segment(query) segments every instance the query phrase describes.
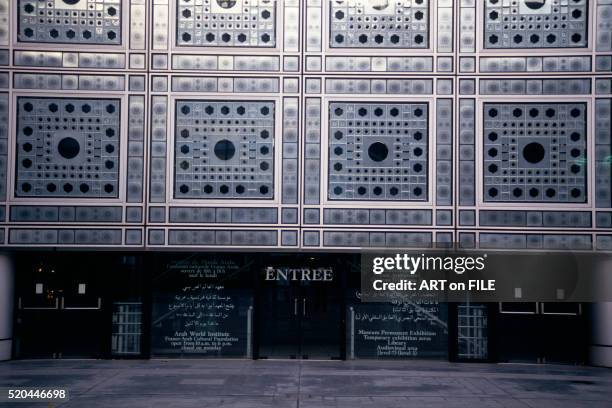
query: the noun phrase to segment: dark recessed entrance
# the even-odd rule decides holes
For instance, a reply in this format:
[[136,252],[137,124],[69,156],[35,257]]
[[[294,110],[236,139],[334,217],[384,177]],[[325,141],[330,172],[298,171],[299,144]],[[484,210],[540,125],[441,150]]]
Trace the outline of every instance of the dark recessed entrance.
[[497,345],[499,354],[498,359],[503,362],[583,364],[586,359],[586,328],[581,304],[575,303],[563,303],[525,302],[523,303],[500,303],[497,324]]
[[54,256],[32,263],[17,264],[22,268],[19,278],[19,287],[17,307],[17,356],[27,358],[100,358],[103,354],[104,323],[103,280],[97,270],[90,273],[81,273],[80,268],[72,268],[71,264],[78,256],[70,257],[71,261],[58,256]]
[[258,358],[319,359],[343,359],[343,338],[344,327],[341,276],[330,267],[266,267],[259,273],[258,308]]
[[16,308],[14,357],[19,358],[77,358],[142,357],[142,283],[139,263],[136,257],[111,254],[97,256],[87,253],[23,253],[16,257]]

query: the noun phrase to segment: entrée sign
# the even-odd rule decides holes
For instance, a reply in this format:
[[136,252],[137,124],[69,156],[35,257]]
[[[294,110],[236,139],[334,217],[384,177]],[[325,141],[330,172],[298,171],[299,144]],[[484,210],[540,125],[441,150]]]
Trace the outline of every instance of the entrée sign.
[[311,268],[307,267],[303,268],[275,267],[268,266],[270,267],[265,268],[265,280],[268,281],[288,280],[297,281],[333,281],[334,276],[332,268],[325,268],[321,267],[317,268]]

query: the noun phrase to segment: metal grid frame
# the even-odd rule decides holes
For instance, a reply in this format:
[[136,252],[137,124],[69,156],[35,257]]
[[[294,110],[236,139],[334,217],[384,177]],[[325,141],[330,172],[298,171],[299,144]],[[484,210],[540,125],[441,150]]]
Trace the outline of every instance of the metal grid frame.
[[458,352],[457,357],[461,359],[487,359],[489,354],[488,345],[488,329],[487,325],[488,319],[487,305],[482,305],[466,303],[457,305],[458,319]]
[[[120,246],[136,248],[143,246],[145,205],[144,196],[146,123],[145,118],[148,108],[146,102],[146,75],[122,72],[92,72],[38,71],[30,69],[6,72],[6,87],[0,91],[7,97],[7,138],[3,146],[4,157],[3,172],[6,177],[3,181],[4,193],[0,210],[4,227],[1,234],[5,245],[11,246],[70,247],[97,247]],[[17,196],[15,192],[16,170],[16,139],[17,101],[21,97],[45,98],[49,100],[92,99],[110,99],[118,101],[120,106],[119,147],[119,159],[118,196],[110,198],[89,198]]]
[[[612,29],[605,19],[612,9],[607,0],[589,2],[589,43],[587,48],[547,49],[490,49],[482,47],[484,4],[470,0],[430,0],[429,43],[428,50],[355,48],[343,49],[328,47],[328,0],[286,1],[278,5],[276,46],[272,48],[244,47],[188,47],[176,46],[175,0],[125,0],[121,45],[80,46],[76,44],[22,43],[16,40],[17,13],[13,2],[0,0],[0,53],[0,211],[0,241],[6,247],[110,247],[232,250],[247,248],[265,250],[354,250],[365,247],[450,245],[457,240],[461,247],[563,249],[612,251],[612,206],[604,156],[610,144],[606,138],[612,103]],[[122,140],[121,193],[117,200],[55,200],[44,198],[14,198],[13,191],[14,100],[17,95],[51,96],[60,92],[67,97],[114,95],[122,99],[122,134],[128,136],[132,127],[143,127],[144,139]],[[173,122],[168,108],[165,122],[155,115],[156,102],[165,99],[271,99],[277,101],[275,199],[268,201],[191,200],[178,202],[165,194],[173,189],[169,178],[164,178],[164,192],[154,199],[155,165],[164,156],[163,172],[169,176],[172,166]],[[581,101],[588,104],[589,163],[587,204],[486,203],[481,198],[481,107],[484,102]],[[430,106],[428,202],[335,202],[326,200],[326,119],[310,117],[313,99],[325,104],[333,100],[378,101],[427,101]],[[436,200],[438,137],[433,113],[437,102],[451,100],[450,144],[441,147],[451,150],[450,200]],[[378,92],[373,84],[401,80],[432,81],[431,93],[410,96]],[[515,92],[513,80],[534,82],[570,84],[554,91],[540,93],[528,91]],[[473,104],[474,127],[470,141],[463,116],[466,102]],[[131,98],[143,98],[143,117],[129,109]],[[331,91],[325,84],[333,80],[344,82],[346,92]],[[488,80],[504,92],[498,95],[480,90]],[[577,92],[570,85],[578,81],[588,81],[590,90]],[[69,79],[88,80],[89,88],[81,90]],[[166,128],[166,139],[157,141],[155,132],[161,125]],[[321,198],[317,203],[307,186],[316,184]],[[318,142],[313,143],[311,128],[319,120]],[[121,78],[123,88],[108,85],[109,77]],[[215,89],[196,88],[209,80],[215,83]],[[196,87],[192,90],[177,87],[181,80]],[[31,75],[27,87],[15,78]],[[464,166],[474,158],[472,177]],[[314,173],[308,167],[319,159],[320,163]],[[129,188],[136,186],[139,193],[129,197]],[[365,82],[371,83],[369,92],[359,88]],[[283,193],[284,185],[292,185],[292,193]],[[281,115],[286,110],[289,106],[291,119]]]

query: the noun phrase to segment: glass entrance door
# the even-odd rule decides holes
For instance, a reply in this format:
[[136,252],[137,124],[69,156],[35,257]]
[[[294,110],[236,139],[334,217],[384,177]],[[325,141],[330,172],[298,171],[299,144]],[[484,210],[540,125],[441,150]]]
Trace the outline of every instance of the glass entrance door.
[[111,354],[115,357],[138,356],[142,354],[142,302],[143,274],[138,271],[138,257],[110,254],[76,252],[58,253],[24,253],[16,257],[17,274],[16,287],[17,302],[15,330],[16,334],[15,351],[16,358],[103,358]]
[[62,265],[57,269],[61,284],[58,289],[60,308],[60,320],[61,328],[59,332],[61,336],[58,346],[58,358],[98,358],[104,354],[106,331],[108,326],[103,309],[103,302],[102,277],[97,273],[83,273],[80,269],[75,269]]
[[298,303],[300,322],[300,356],[304,359],[337,359],[341,358],[340,346],[343,339],[342,308],[339,288],[328,282],[314,281],[300,281],[300,291],[301,299]]
[[102,285],[100,276],[92,266],[86,272],[75,266],[88,265],[82,255],[73,254],[69,257],[55,256],[42,256],[38,259],[24,258],[18,260],[19,270],[23,272],[18,278],[17,343],[17,356],[23,358],[98,358],[102,355],[105,326],[103,316]]
[[258,300],[258,358],[319,359],[339,359],[343,356],[341,350],[343,327],[341,293],[338,280],[329,273],[325,277],[322,273],[314,274],[302,274],[307,271],[314,272],[310,269],[304,268],[295,273],[289,269],[279,268],[272,273],[270,270],[264,271],[260,277],[260,286]]
[[300,299],[299,292],[299,287],[295,282],[287,281],[266,282],[261,291],[259,321],[259,346],[259,358],[299,358],[299,304]]
[[578,303],[562,303],[526,302],[524,303],[500,303],[497,335],[498,343],[499,360],[503,362],[548,363],[582,364],[586,359],[585,353],[587,340],[585,336],[584,322],[582,314],[582,305]]

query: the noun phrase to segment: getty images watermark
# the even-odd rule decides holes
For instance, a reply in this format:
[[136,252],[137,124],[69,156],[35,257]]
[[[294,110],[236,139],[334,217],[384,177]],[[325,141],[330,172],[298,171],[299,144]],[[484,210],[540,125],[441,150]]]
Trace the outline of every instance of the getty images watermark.
[[415,301],[428,300],[462,302],[467,300],[481,302],[530,302],[534,301],[557,302],[588,302],[612,300],[612,258],[610,254],[587,252],[576,253],[568,252],[517,252],[501,251],[473,252],[449,251],[433,251],[378,253],[366,252],[362,254],[361,287],[362,300],[366,302],[383,302],[400,299]]
[[[487,254],[479,256],[432,256],[423,254],[417,255],[401,254],[397,253],[392,256],[378,256],[373,258],[372,265],[372,274],[379,275],[389,271],[408,274],[413,277],[418,273],[431,271],[450,272],[460,275],[472,271],[484,271]],[[469,279],[465,282],[457,282],[446,279],[423,279],[419,282],[415,279],[401,279],[397,281],[387,282],[382,279],[375,279],[371,287],[376,291],[393,291],[397,290],[420,291],[439,291],[495,290],[495,280]]]

